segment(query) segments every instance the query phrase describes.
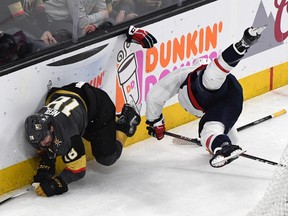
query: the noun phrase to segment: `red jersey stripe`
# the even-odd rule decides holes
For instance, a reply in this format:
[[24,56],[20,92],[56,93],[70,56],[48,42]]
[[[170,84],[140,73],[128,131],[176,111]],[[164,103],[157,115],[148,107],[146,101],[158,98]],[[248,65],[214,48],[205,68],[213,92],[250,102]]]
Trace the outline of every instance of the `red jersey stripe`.
[[226,73],[229,73],[229,70],[227,70],[221,66],[217,58],[215,58],[214,61],[217,67],[222,71]]
[[68,167],[64,168],[70,172],[75,173],[79,173],[85,171],[86,171],[86,167],[80,168],[82,169],[74,170],[68,168]]
[[211,137],[210,135],[206,141],[205,145],[207,150],[211,153],[212,153],[211,146],[211,140],[213,136],[212,134]]
[[191,88],[191,78],[190,78],[192,74],[193,73],[199,70],[203,70],[201,69],[204,68],[208,65],[203,65],[201,66],[192,72],[188,77],[187,87],[189,99],[191,103],[195,108],[204,112],[204,110],[199,104],[194,96],[194,95]]

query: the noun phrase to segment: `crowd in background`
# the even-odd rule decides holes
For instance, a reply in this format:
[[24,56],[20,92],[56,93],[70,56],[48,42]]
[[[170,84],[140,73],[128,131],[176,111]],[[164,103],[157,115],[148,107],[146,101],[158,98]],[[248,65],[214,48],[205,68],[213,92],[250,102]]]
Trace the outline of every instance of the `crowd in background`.
[[0,65],[13,61],[52,46],[62,43],[75,37],[82,37],[88,34],[104,28],[109,28],[121,23],[126,22],[137,17],[145,15],[169,6],[177,4],[177,0],[2,0],[0,11]]

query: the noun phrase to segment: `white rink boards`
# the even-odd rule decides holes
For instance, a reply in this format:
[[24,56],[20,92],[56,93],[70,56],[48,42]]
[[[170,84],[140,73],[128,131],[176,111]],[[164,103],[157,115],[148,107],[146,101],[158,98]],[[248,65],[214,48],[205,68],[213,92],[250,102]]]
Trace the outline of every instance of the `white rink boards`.
[[[173,138],[166,136],[162,141],[151,138],[125,148],[121,159],[114,165],[110,167],[104,167],[93,161],[89,161],[86,177],[78,182],[69,185],[69,191],[65,194],[48,198],[37,197],[32,191],[0,206],[0,216],[36,216],[40,215],[45,216],[59,215],[64,216],[86,216],[90,215],[113,216],[218,216],[226,215],[233,216],[244,216],[251,210],[263,196],[275,168],[274,166],[248,159],[242,157],[223,168],[217,169],[210,167],[208,162],[210,157],[203,148],[185,143],[178,142]],[[288,142],[288,113],[239,132],[239,145],[250,154],[277,162]],[[288,109],[288,85],[244,102],[244,110],[237,123],[238,127],[283,109]],[[198,120],[176,128],[171,131],[189,137],[196,137]]]

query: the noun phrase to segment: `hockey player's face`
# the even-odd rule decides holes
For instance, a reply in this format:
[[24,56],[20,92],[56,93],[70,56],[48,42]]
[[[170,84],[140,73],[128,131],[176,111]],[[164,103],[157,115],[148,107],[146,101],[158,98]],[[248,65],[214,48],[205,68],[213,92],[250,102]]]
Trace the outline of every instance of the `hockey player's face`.
[[49,133],[48,131],[46,137],[40,141],[40,145],[43,147],[49,147],[51,144],[53,140],[52,133],[54,129],[53,130],[53,126],[51,126]]
[[47,147],[51,145],[53,139],[51,135],[50,134],[46,136],[40,143],[41,146],[43,147]]

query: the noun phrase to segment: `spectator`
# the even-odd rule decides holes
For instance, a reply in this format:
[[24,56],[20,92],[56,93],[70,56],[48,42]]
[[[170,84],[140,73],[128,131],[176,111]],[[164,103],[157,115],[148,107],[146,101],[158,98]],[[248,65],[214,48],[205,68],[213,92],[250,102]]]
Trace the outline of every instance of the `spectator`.
[[12,35],[7,34],[2,31],[0,31],[0,65],[2,65],[10,62],[14,60],[18,57],[17,52],[18,48],[14,38]]
[[140,15],[144,15],[158,10],[164,8],[173,4],[176,4],[176,1],[174,0],[164,0],[166,1],[158,0],[134,0],[136,7],[136,11],[135,11],[140,17]]
[[139,16],[137,15],[139,14],[135,13],[135,4],[133,0],[116,0],[112,2],[106,7],[108,7],[109,15],[109,17],[116,21],[114,22],[117,24],[127,21],[128,21],[137,17]]
[[80,0],[79,5],[79,9],[77,14],[75,14],[75,8],[74,1],[62,0],[47,0],[45,3],[46,12],[47,12],[52,31],[53,30],[59,30],[59,27],[65,29],[69,32],[72,32],[73,26],[73,16],[78,15],[80,35],[83,34],[94,31],[102,26],[108,18],[108,12],[105,0]]
[[108,3],[109,16],[114,19],[116,24],[118,24],[135,18],[139,16],[144,15],[171,5],[176,4],[177,0],[164,0],[166,1],[158,0],[115,0],[110,3]]
[[50,31],[48,31],[49,26],[48,25],[48,18],[45,10],[45,6],[42,0],[21,0],[23,8],[29,20],[30,25],[26,25],[33,29],[29,32],[38,31],[33,34],[36,38],[40,38],[46,45],[54,45],[58,42],[57,41],[54,36]]
[[[20,0],[4,0],[1,9],[0,21],[1,29],[4,32],[12,35],[17,32],[22,31],[25,35],[27,40],[33,43],[37,47],[37,50],[44,48],[48,45],[52,45],[58,42],[55,39],[49,31],[47,31],[48,27],[48,20],[45,11],[44,5],[42,0],[29,0],[31,1],[24,0],[18,1]],[[38,40],[42,40],[45,44],[44,44]]]
[[42,0],[30,0],[29,2],[24,0],[21,1],[17,0],[3,0],[1,7],[0,20],[0,27],[1,31],[0,38],[0,45],[1,49],[0,58],[0,64],[3,65],[21,58],[23,58],[30,54],[37,52],[47,47],[47,45],[51,45],[51,41],[53,44],[56,42],[51,33],[45,30],[48,26],[48,21]]

